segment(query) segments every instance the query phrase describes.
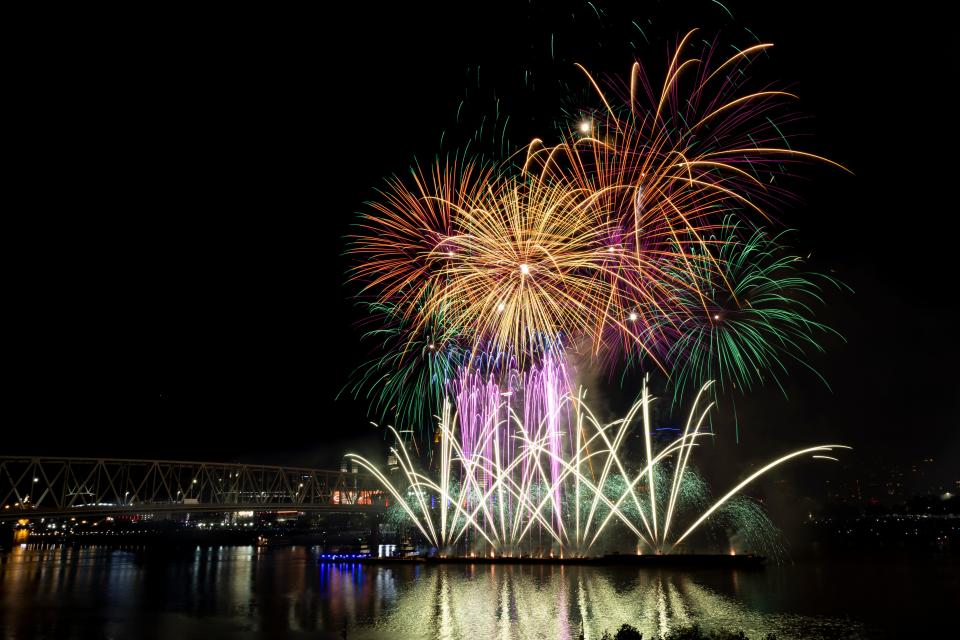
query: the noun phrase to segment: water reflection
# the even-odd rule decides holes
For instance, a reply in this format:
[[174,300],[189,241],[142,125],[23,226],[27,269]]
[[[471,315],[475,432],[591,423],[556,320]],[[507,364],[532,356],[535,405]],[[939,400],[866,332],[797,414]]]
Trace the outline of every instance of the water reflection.
[[[852,631],[851,624],[837,620],[782,614],[764,614],[749,608],[705,583],[718,580],[735,591],[738,578],[734,573],[701,575],[653,571],[616,572],[587,567],[512,567],[485,565],[462,567],[450,565],[426,568],[417,580],[405,575],[409,568],[367,568],[377,574],[375,583],[396,594],[386,599],[390,606],[381,614],[368,617],[350,615],[346,621],[358,639],[387,637],[456,639],[493,638],[523,640],[530,638],[576,639],[582,626],[585,638],[599,638],[603,631],[627,622],[639,628],[647,638],[695,622],[707,630],[737,628],[761,636],[773,631],[781,638],[807,638],[840,630]],[[332,604],[341,598],[354,603],[356,595],[346,590],[331,592]],[[356,571],[347,565],[330,570],[347,574]]]
[[[557,566],[386,566],[318,563],[318,552],[308,548],[213,547],[172,550],[24,546],[0,555],[0,633],[1,638],[48,637],[175,637],[224,637],[250,634],[340,638],[345,626],[350,640],[418,639],[431,640],[577,639],[582,625],[585,637],[594,639],[626,622],[642,629],[645,638],[696,622],[706,629],[737,628],[756,638],[774,632],[780,638],[882,637],[874,627],[886,626],[889,638],[952,620],[960,574],[955,563],[896,562],[887,557],[857,564],[836,562],[769,568],[764,571],[663,571],[633,568]],[[872,624],[867,633],[862,621]]]

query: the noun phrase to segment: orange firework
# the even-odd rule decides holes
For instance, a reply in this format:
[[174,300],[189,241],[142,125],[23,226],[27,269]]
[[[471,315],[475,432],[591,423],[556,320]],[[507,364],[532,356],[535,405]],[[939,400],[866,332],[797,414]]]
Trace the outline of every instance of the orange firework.
[[444,260],[454,247],[445,243],[455,234],[457,212],[470,209],[483,198],[496,182],[493,167],[480,165],[474,161],[436,163],[426,175],[418,168],[411,172],[412,186],[397,178],[388,180],[387,188],[381,191],[382,199],[369,204],[374,212],[363,216],[352,239],[351,252],[359,259],[352,271],[352,278],[365,282],[362,292],[371,293],[378,302],[391,304],[406,317],[415,312],[422,314],[422,305],[418,304],[426,292],[444,291]]
[[554,146],[535,139],[524,148],[522,171],[467,163],[436,164],[427,175],[414,171],[412,186],[395,179],[360,225],[351,249],[359,259],[352,276],[365,282],[364,294],[393,308],[415,327],[428,325],[438,316],[474,349],[493,349],[521,360],[546,348],[589,345],[590,353],[616,360],[622,355],[645,358],[661,367],[677,327],[712,308],[710,297],[726,274],[717,246],[730,241],[725,227],[731,214],[767,221],[769,207],[789,194],[775,182],[790,161],[826,159],[793,149],[779,127],[790,118],[783,105],[796,97],[781,90],[742,91],[743,68],[772,45],[758,43],[714,65],[710,46],[700,57],[684,57],[692,32],[680,41],[658,91],[654,89],[639,64],[633,64],[628,83],[611,83],[606,91],[581,67],[603,106],[592,119],[576,124]]

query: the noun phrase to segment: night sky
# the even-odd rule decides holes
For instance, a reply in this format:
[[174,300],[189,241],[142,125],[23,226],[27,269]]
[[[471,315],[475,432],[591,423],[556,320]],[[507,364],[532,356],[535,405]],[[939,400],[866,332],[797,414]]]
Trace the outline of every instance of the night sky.
[[[41,177],[23,206],[24,230],[8,237],[9,333],[5,453],[250,461],[332,467],[348,449],[370,450],[382,445],[381,434],[368,425],[363,403],[336,397],[370,346],[361,341],[343,254],[349,226],[386,177],[435,156],[442,132],[455,141],[455,114],[466,89],[477,99],[465,109],[475,124],[493,93],[512,117],[508,137],[515,142],[551,134],[559,109],[552,77],[574,80],[573,61],[597,71],[625,74],[631,65],[621,27],[603,30],[587,3],[530,3],[420,6],[347,2],[306,13],[141,13],[123,17],[123,28],[101,21],[24,57],[7,98],[16,103],[34,143],[22,161],[35,178],[54,166],[65,178]],[[756,73],[800,93],[804,148],[846,164],[856,176],[811,166],[793,187],[800,200],[778,213],[802,255],[854,288],[855,294],[832,293],[820,318],[847,338],[824,338],[825,353],[810,356],[833,390],[797,367],[787,382],[788,401],[773,387],[735,400],[743,437],[739,448],[731,447],[729,426],[718,420],[724,456],[767,457],[793,444],[839,441],[854,445],[859,465],[904,462],[931,455],[960,464],[956,321],[956,215],[952,198],[955,106],[944,95],[957,70],[943,16],[833,2],[748,4],[737,2],[703,0],[678,3],[633,2],[607,14],[638,17],[651,44],[634,34],[638,54],[659,75],[667,47],[692,26],[728,45],[753,43],[745,28],[777,46]],[[536,91],[524,90],[523,69],[534,71]],[[613,404],[637,389],[606,390]],[[555,61],[550,65],[550,33],[554,33]]]

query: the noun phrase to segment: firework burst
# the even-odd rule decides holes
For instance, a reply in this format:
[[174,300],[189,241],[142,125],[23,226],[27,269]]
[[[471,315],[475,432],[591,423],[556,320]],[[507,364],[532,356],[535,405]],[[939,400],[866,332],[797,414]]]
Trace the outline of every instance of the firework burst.
[[[749,88],[747,69],[771,44],[758,44],[721,58],[710,43],[693,53],[692,31],[678,42],[662,80],[657,83],[635,62],[626,80],[598,80],[579,66],[597,104],[580,111],[591,115],[565,130],[550,144],[535,138],[497,166],[458,157],[415,170],[407,180],[392,179],[357,226],[350,249],[357,261],[352,274],[377,326],[368,333],[386,351],[360,369],[353,393],[379,389],[372,404],[377,411],[392,410],[433,435],[429,471],[420,470],[397,431],[395,454],[404,475],[399,485],[366,459],[356,459],[380,479],[407,520],[438,550],[485,548],[496,554],[528,553],[546,537],[553,552],[587,554],[605,531],[618,528],[632,536],[638,548],[664,553],[683,543],[708,520],[738,528],[746,539],[769,539],[769,523],[753,503],[736,497],[743,487],[789,459],[839,448],[839,444],[810,447],[776,459],[710,504],[690,460],[692,449],[707,434],[697,402],[733,388],[747,389],[768,378],[779,384],[788,362],[805,363],[804,355],[829,328],[812,318],[822,287],[834,280],[805,272],[780,235],[767,233],[777,207],[791,198],[785,180],[799,162],[834,162],[794,148],[787,136],[796,95],[772,86]],[[675,403],[689,390],[701,388],[682,436],[664,445],[653,436],[646,379],[638,401],[624,418],[603,425],[574,390],[571,352],[616,372],[625,364],[661,370],[672,383]],[[642,465],[631,466],[624,449],[634,422],[642,424]]]
[[397,421],[428,435],[445,397],[462,392],[450,384],[474,371],[478,384],[510,385],[527,371],[546,370],[575,351],[577,361],[607,372],[659,369],[671,383],[675,404],[691,389],[715,379],[714,394],[749,389],[768,379],[778,385],[792,363],[807,367],[806,355],[830,329],[813,318],[823,287],[837,282],[804,270],[803,263],[784,244],[784,235],[761,230],[775,224],[774,211],[792,196],[785,186],[791,170],[803,162],[834,162],[796,148],[789,137],[796,95],[771,85],[752,86],[748,70],[773,45],[758,43],[723,58],[709,42],[694,50],[692,31],[680,40],[658,82],[636,62],[625,79],[597,79],[578,65],[596,103],[580,111],[591,115],[567,127],[551,145],[535,138],[498,165],[458,156],[415,169],[407,179],[391,179],[356,227],[349,250],[357,260],[350,277],[362,284],[360,298],[369,306],[379,352],[356,373],[350,390],[366,396],[380,419],[393,412]]
[[[781,242],[784,232],[771,238],[762,228],[744,233],[732,219],[720,235],[721,240],[707,246],[712,257],[697,260],[696,279],[702,296],[693,296],[689,287],[678,287],[676,295],[686,302],[680,306],[693,311],[684,317],[662,319],[664,331],[673,333],[667,358],[671,365],[675,401],[682,398],[689,387],[699,385],[704,380],[717,380],[719,389],[747,391],[765,379],[771,379],[782,390],[780,379],[788,370],[787,363],[794,362],[816,373],[803,357],[808,350],[822,350],[816,338],[818,334],[837,333],[813,318],[813,304],[822,303],[823,286],[843,287],[838,281],[826,275],[803,271],[803,259],[792,254]],[[681,270],[676,277],[687,277],[689,273]]]
[[[616,368],[624,361],[645,362],[668,373],[677,353],[692,355],[695,363],[681,370],[679,379],[701,384],[713,371],[695,362],[712,360],[714,353],[691,353],[704,343],[692,328],[724,298],[738,299],[742,283],[729,280],[744,255],[725,246],[739,243],[726,232],[732,215],[763,222],[772,219],[767,210],[790,195],[775,182],[792,162],[829,160],[793,148],[782,132],[791,119],[784,107],[796,97],[780,89],[745,90],[743,70],[771,45],[759,44],[719,60],[709,46],[695,57],[686,55],[693,31],[680,41],[658,90],[638,63],[633,65],[628,81],[603,88],[583,69],[602,106],[589,121],[574,126],[552,147],[536,139],[519,152],[523,165],[518,174],[509,162],[497,167],[466,161],[438,163],[426,173],[415,171],[410,181],[393,180],[357,228],[351,248],[358,261],[352,277],[364,283],[361,295],[391,308],[393,317],[407,329],[412,343],[399,352],[411,353],[439,316],[473,349],[495,350],[520,363],[554,348],[585,350]],[[759,378],[763,368],[783,362],[776,352],[782,348],[796,356],[796,343],[777,330],[728,332],[723,336],[732,351],[765,354],[730,360],[729,378]],[[779,296],[787,302],[810,291],[808,278],[780,280]],[[765,235],[750,239],[752,253],[763,254]],[[811,322],[798,320],[810,335]]]
[[426,322],[404,316],[393,305],[384,303],[371,303],[364,305],[367,325],[371,327],[362,338],[372,344],[378,356],[367,360],[355,372],[345,390],[358,398],[363,397],[369,404],[371,413],[380,421],[392,416],[403,418],[403,429],[431,424],[441,409],[448,382],[456,377],[458,369],[466,362],[468,355],[460,337],[451,325],[441,316],[429,316]]

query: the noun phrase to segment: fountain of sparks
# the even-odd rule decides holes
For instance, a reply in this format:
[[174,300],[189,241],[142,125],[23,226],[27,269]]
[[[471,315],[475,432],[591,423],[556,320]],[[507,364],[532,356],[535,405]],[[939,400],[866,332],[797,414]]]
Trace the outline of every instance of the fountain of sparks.
[[[635,541],[637,553],[672,553],[712,519],[729,518],[741,490],[769,471],[789,461],[806,456],[820,460],[836,459],[825,454],[850,447],[834,444],[811,446],[782,455],[750,474],[717,499],[708,502],[696,487],[703,484],[690,462],[693,449],[710,434],[702,428],[713,403],[701,402],[711,383],[701,387],[679,438],[658,447],[654,440],[649,410],[654,400],[645,379],[639,399],[622,418],[602,424],[585,401],[585,392],[569,393],[569,374],[561,360],[548,360],[526,373],[507,376],[504,382],[465,371],[452,387],[438,422],[433,470],[421,470],[393,427],[398,446],[393,449],[401,473],[391,478],[365,457],[348,454],[378,478],[404,517],[440,555],[541,556],[585,556],[598,553],[606,536],[615,531]],[[626,443],[635,428],[641,429],[642,453],[637,464]]]

